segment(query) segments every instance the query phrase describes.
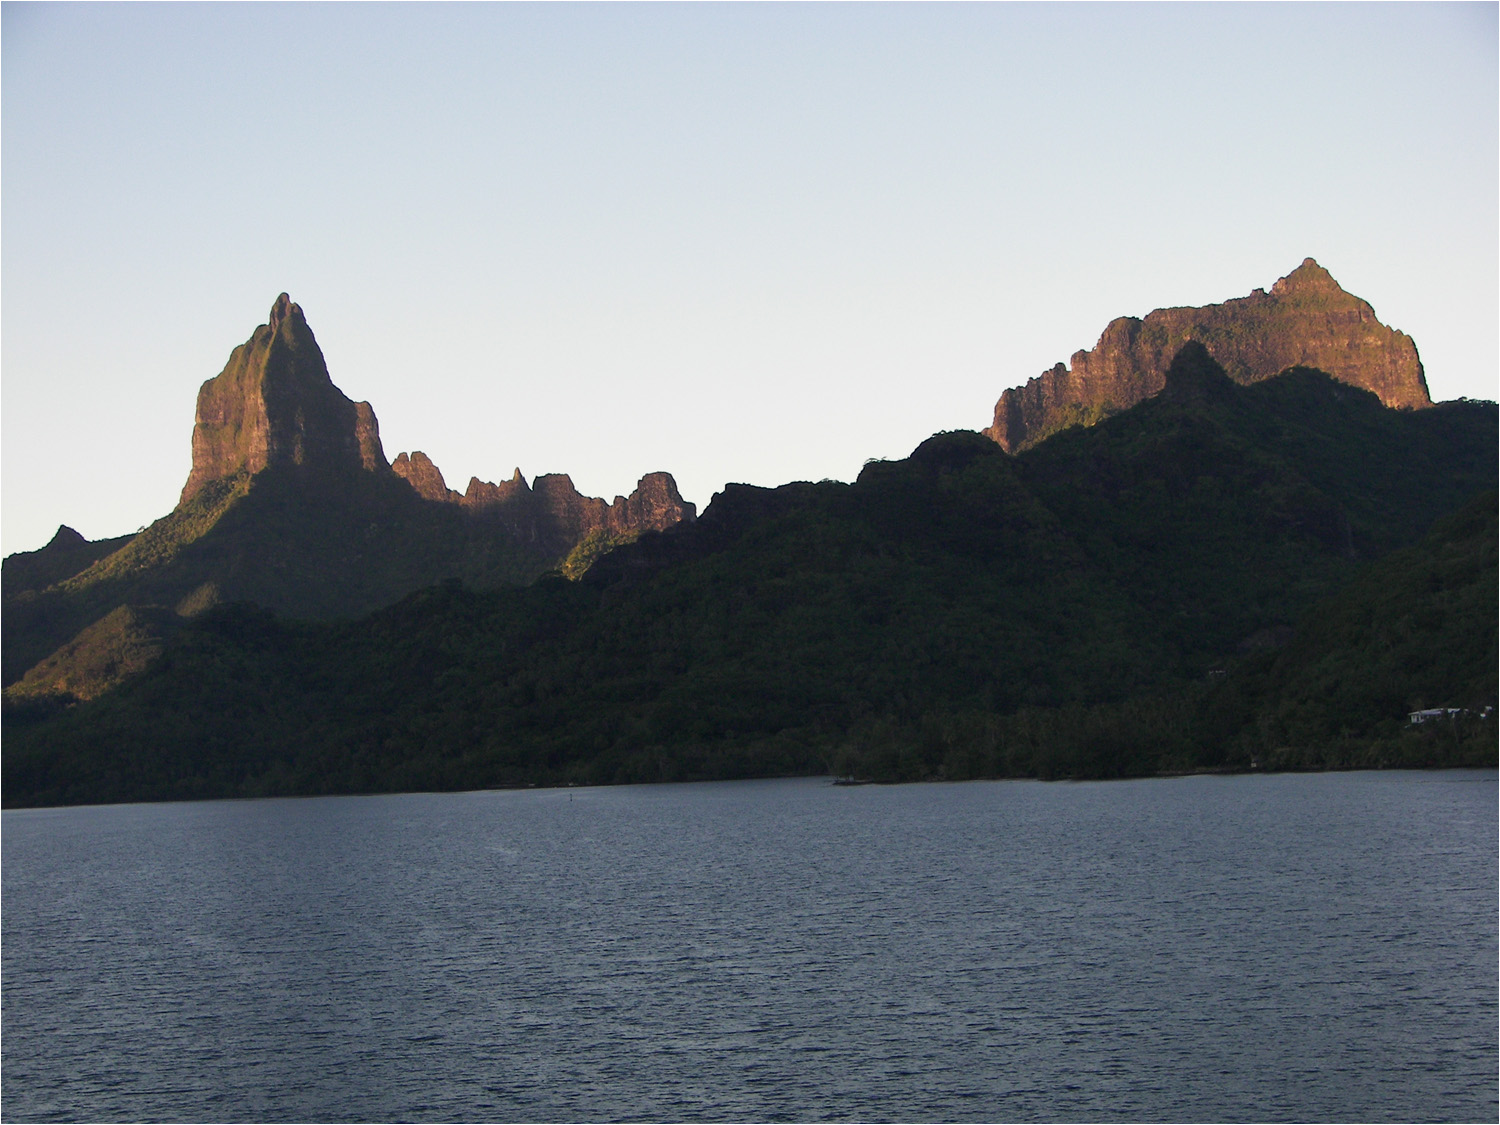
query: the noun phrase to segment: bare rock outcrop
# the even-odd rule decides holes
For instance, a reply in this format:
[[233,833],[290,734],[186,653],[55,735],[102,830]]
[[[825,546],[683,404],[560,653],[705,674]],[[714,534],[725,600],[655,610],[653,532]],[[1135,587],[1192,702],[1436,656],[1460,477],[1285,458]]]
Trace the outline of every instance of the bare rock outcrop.
[[693,520],[696,515],[696,506],[682,499],[671,474],[657,471],[641,478],[629,497],[616,496],[608,506],[602,499],[580,495],[567,474],[542,475],[534,479],[532,492],[538,537],[544,542],[575,543],[596,530],[618,535],[664,529],[680,522]]
[[463,495],[447,487],[440,470],[423,452],[400,453],[392,464],[393,471],[407,481],[418,495],[431,502],[455,505],[476,520],[503,526],[520,540],[556,553],[565,553],[590,533],[601,531],[616,535],[662,529],[696,517],[696,506],[682,499],[670,472],[647,473],[628,497],[616,496],[611,503],[579,493],[568,474],[542,474],[529,485],[517,467],[509,480],[496,484],[472,477]]
[[531,490],[517,466],[511,479],[497,484],[483,481],[476,477],[471,477],[466,490],[459,501],[468,509],[478,511],[496,509],[515,502],[525,503],[524,499],[530,496]]
[[1006,390],[997,404],[992,425],[983,432],[1010,452],[1018,452],[1069,426],[1089,425],[1160,392],[1173,357],[1187,341],[1199,341],[1235,382],[1246,384],[1269,378],[1293,366],[1317,367],[1341,381],[1374,392],[1387,406],[1408,409],[1432,405],[1415,343],[1407,336],[1380,323],[1369,303],[1344,291],[1327,271],[1310,258],[1267,291],[1257,289],[1249,296],[1199,308],[1157,309],[1143,318],[1121,317],[1109,323],[1093,350],[1075,352],[1069,365],[1060,364],[1018,388]]
[[619,532],[665,528],[683,520],[693,520],[696,510],[694,505],[682,499],[671,474],[666,472],[653,472],[639,479],[637,487],[629,497],[616,497],[610,509],[611,531]]
[[267,322],[233,352],[223,371],[200,387],[192,441],[193,465],[178,506],[189,501],[212,481],[283,465],[301,466],[328,477],[343,473],[395,473],[423,500],[452,506],[525,544],[561,555],[594,530],[617,534],[664,528],[695,515],[694,505],[683,501],[669,473],[648,473],[629,497],[616,497],[612,503],[580,494],[566,474],[539,475],[529,487],[518,467],[510,480],[496,484],[472,478],[463,494],[448,487],[439,467],[422,451],[400,454],[389,466],[382,450],[377,419],[369,403],[350,401],[331,381],[323,355],[300,307],[284,293],[277,298]]
[[199,389],[192,440],[193,467],[178,504],[185,504],[209,482],[243,471],[253,474],[272,466],[292,464],[330,471],[384,472],[388,467],[381,447],[377,420],[368,403],[354,403],[332,384],[323,356],[300,307],[283,292],[272,307],[268,321],[232,353],[223,371]]
[[392,471],[407,481],[416,493],[424,499],[435,502],[459,502],[459,494],[448,488],[441,472],[425,453],[415,450],[409,455],[403,451],[391,464]]

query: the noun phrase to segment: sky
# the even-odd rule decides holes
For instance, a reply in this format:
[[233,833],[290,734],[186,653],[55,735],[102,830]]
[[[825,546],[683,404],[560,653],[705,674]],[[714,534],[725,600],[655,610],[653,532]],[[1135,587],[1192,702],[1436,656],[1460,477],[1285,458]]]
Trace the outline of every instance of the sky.
[[1094,343],[1111,318],[1244,296],[1313,257],[1419,347],[1433,398],[1496,398],[1500,188],[1496,5],[524,4],[2,4],[0,24],[0,552],[38,549],[65,523],[92,539],[128,533],[171,511],[188,473],[195,396],[286,290],[304,309],[339,388],[376,409],[387,456],[423,449],[460,491],[469,480],[566,471],[586,495],[625,495],[645,473],[666,469],[700,510],[725,483],[855,478],[866,459],[902,457],[933,432],[989,425],[998,395]]

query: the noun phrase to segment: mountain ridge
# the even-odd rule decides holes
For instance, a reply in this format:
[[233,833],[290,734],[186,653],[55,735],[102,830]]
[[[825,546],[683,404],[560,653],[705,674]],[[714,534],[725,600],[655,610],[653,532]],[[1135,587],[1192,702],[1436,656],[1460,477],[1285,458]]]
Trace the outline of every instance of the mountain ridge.
[[454,577],[477,586],[527,582],[563,561],[577,544],[594,533],[620,536],[695,518],[695,506],[681,498],[670,473],[647,473],[630,496],[606,502],[579,494],[566,474],[542,475],[529,487],[519,472],[504,487],[471,482],[470,496],[453,503],[435,466],[420,453],[387,463],[373,407],[352,401],[332,382],[324,356],[300,306],[282,292],[262,323],[197,394],[190,472],[174,509],[134,535],[92,543],[65,526],[44,549],[7,556],[0,572],[4,593],[3,683],[12,685],[40,661],[75,641],[74,650],[98,652],[98,639],[121,631],[80,635],[123,605],[136,608],[142,621],[160,621],[152,606],[188,617],[217,602],[250,599],[277,611],[310,618],[361,615],[425,586]]
[[[679,780],[833,772],[889,780],[986,776],[1103,777],[1195,769],[1454,763],[1493,763],[1493,720],[1453,742],[1404,736],[1405,710],[1424,706],[1491,707],[1494,683],[1483,671],[1450,683],[1438,654],[1494,651],[1494,520],[1498,418],[1495,405],[1461,402],[1402,412],[1319,371],[1299,368],[1245,387],[1231,381],[1202,346],[1183,349],[1162,393],[1089,428],[1073,428],[1015,456],[975,431],[935,434],[904,460],[868,463],[856,481],[726,487],[697,520],[649,532],[597,559],[581,578],[484,591],[444,582],[354,621],[289,621],[249,604],[221,605],[183,625],[142,672],[78,706],[19,700],[7,712],[4,796],[8,804]],[[1350,651],[1301,650],[1282,677],[1264,666],[1304,624],[1308,613],[1389,559],[1479,492],[1492,515],[1463,534],[1461,566],[1399,562],[1384,632],[1406,646],[1378,666]],[[1303,667],[1335,686],[1359,681],[1368,665],[1382,679],[1377,692],[1297,693]],[[1337,613],[1364,621],[1358,598]]]
[[1090,425],[1161,391],[1167,368],[1182,346],[1192,340],[1203,345],[1236,384],[1249,384],[1299,366],[1325,371],[1337,380],[1374,392],[1387,407],[1417,410],[1432,405],[1420,357],[1411,338],[1380,323],[1369,303],[1348,293],[1313,258],[1306,258],[1299,267],[1273,284],[1269,292],[1256,288],[1249,296],[1205,306],[1156,309],[1143,318],[1118,317],[1107,326],[1093,349],[1074,352],[1069,365],[1060,364],[1001,395],[986,433],[1009,452],[1018,452],[1071,425]]

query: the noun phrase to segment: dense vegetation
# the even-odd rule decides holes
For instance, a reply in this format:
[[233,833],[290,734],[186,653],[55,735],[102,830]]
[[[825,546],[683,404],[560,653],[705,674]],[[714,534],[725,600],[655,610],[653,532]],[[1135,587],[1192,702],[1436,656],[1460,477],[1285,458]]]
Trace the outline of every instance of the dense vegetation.
[[163,650],[166,637],[177,630],[184,619],[163,607],[134,607],[123,604],[84,630],[56,652],[33,667],[20,681],[6,688],[5,699],[15,701],[62,697],[83,701],[93,699],[143,671]]
[[[1326,769],[1496,765],[1497,603],[1497,494],[1490,491],[1440,523],[1425,540],[1372,566],[1342,592],[1312,607],[1285,648],[1247,652],[1196,682],[1168,686],[1116,703],[1084,703],[1049,709],[1028,707],[1007,715],[969,711],[935,711],[909,723],[882,721],[858,727],[839,749],[833,765],[839,774],[894,780],[993,776],[1112,777],[1205,769]],[[1414,726],[1407,713],[1426,708],[1460,708],[1461,715]]]
[[522,588],[484,592],[450,581],[361,620],[318,624],[281,619],[248,603],[215,608],[179,630],[145,672],[85,705],[36,698],[8,709],[3,797],[8,804],[680,779],[830,772],[880,779],[991,776],[1118,776],[1185,769],[1495,762],[1494,720],[1468,719],[1412,729],[1405,712],[1425,705],[1479,708],[1495,704],[1495,407],[1464,402],[1413,413],[1385,410],[1373,396],[1306,370],[1240,389],[1198,348],[1186,348],[1160,396],[1089,428],[1066,431],[1015,459],[975,433],[939,434],[903,461],[870,463],[856,483],[727,488],[695,524],[583,550],[561,574]]
[[5,560],[3,679],[10,685],[88,626],[121,605],[160,606],[189,615],[222,601],[249,600],[293,617],[317,619],[361,614],[451,574],[478,586],[530,581],[556,561],[552,553],[518,541],[496,522],[467,519],[453,507],[423,502],[402,479],[357,471],[333,476],[280,466],[252,475],[243,472],[206,483],[192,498],[110,552],[95,552],[91,564],[56,573],[84,556],[84,548],[69,553],[46,550]]

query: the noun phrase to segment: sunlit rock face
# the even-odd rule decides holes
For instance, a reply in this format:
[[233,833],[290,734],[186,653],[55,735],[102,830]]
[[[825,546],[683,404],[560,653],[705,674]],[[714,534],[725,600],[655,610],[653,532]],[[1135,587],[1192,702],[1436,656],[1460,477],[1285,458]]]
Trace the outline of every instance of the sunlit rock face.
[[629,497],[616,497],[609,510],[610,530],[618,532],[652,529],[662,529],[680,521],[694,519],[696,507],[682,498],[671,474],[666,472],[655,472],[642,477]]
[[1412,338],[1380,323],[1369,303],[1343,290],[1327,271],[1310,258],[1267,291],[1257,289],[1249,296],[1199,308],[1158,309],[1143,318],[1121,317],[1109,323],[1093,350],[1075,352],[1069,365],[1059,364],[1018,388],[1006,390],[996,405],[993,424],[984,432],[1009,452],[1018,452],[1071,425],[1088,425],[1161,392],[1172,358],[1187,341],[1199,341],[1235,382],[1248,385],[1295,366],[1315,367],[1346,383],[1374,392],[1388,407],[1412,409],[1431,405],[1422,365]]
[[377,420],[368,403],[354,403],[331,382],[323,356],[300,307],[283,292],[273,305],[267,324],[259,326],[249,340],[235,349],[221,374],[203,384],[198,395],[192,442],[193,464],[178,504],[185,504],[209,482],[243,471],[254,474],[272,466],[295,465],[331,471],[385,472],[388,468],[381,446]]
[[424,452],[399,454],[391,466],[424,500],[453,505],[478,520],[501,524],[519,539],[555,551],[565,551],[592,532],[601,531],[616,535],[663,529],[696,516],[696,506],[682,499],[670,473],[658,472],[644,476],[629,497],[616,496],[612,503],[579,493],[568,474],[542,474],[529,485],[517,467],[511,479],[497,484],[471,478],[463,495],[447,487],[440,470]]
[[403,451],[391,464],[393,472],[407,481],[414,491],[424,499],[436,502],[458,501],[458,494],[447,488],[442,473],[426,454],[420,451],[414,451],[409,455]]
[[395,473],[424,501],[454,505],[469,516],[501,525],[522,541],[563,554],[593,530],[618,534],[662,529],[695,516],[695,507],[682,499],[670,473],[647,474],[629,497],[616,497],[612,503],[580,494],[567,474],[541,475],[529,486],[518,468],[511,479],[498,484],[472,479],[462,495],[448,487],[440,470],[424,452],[402,453],[388,466],[382,449],[376,417],[368,403],[351,401],[332,383],[322,353],[300,307],[281,293],[266,323],[233,352],[223,371],[200,387],[192,441],[193,467],[178,504],[185,504],[210,481],[284,465],[300,466],[327,476],[354,472]]

